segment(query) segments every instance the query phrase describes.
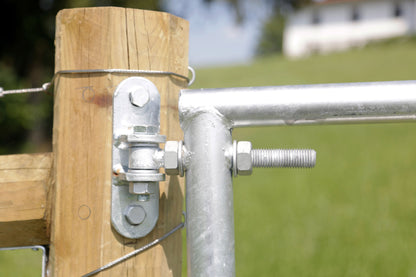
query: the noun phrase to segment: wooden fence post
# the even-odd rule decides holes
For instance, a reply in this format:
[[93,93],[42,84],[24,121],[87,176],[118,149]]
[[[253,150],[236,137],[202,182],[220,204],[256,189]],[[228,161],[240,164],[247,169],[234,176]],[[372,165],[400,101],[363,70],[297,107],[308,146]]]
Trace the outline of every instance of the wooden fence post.
[[42,154],[27,154],[0,156],[0,247],[13,247],[39,244],[44,245],[49,244],[49,219],[50,204],[47,200],[51,186],[50,186],[52,158],[52,153],[44,153]]
[[[95,73],[62,75],[56,79],[55,92],[53,146],[54,160],[54,196],[52,202],[50,276],[80,276],[98,268],[161,236],[181,222],[183,203],[183,186],[177,177],[167,177],[167,182],[160,182],[160,214],[157,226],[146,238],[135,240],[124,239],[111,227],[110,216],[111,196],[112,114],[112,95],[119,82],[132,75]],[[112,7],[65,9],[57,14],[56,27],[56,52],[55,71],[85,69],[106,69],[113,68],[170,71],[184,75],[188,74],[188,22],[169,14],[157,12]],[[101,273],[96,276],[181,276],[182,245],[181,234],[177,232],[162,243],[131,259]],[[168,76],[146,75],[155,84],[161,95],[161,133],[171,140],[182,139],[182,133],[179,126],[177,108],[179,90],[187,85],[186,80]]]

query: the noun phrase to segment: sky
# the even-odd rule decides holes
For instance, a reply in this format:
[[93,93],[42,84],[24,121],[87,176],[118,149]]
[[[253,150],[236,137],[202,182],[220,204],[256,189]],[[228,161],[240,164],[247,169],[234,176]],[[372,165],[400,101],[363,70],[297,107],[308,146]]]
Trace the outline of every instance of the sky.
[[196,68],[237,64],[247,64],[253,58],[264,20],[267,19],[269,13],[263,1],[259,0],[246,0],[244,9],[246,13],[244,22],[240,24],[236,23],[234,11],[231,6],[223,1],[216,1],[208,5],[204,4],[201,0],[178,0],[167,2],[167,11],[189,20],[190,24],[189,59],[189,64]]

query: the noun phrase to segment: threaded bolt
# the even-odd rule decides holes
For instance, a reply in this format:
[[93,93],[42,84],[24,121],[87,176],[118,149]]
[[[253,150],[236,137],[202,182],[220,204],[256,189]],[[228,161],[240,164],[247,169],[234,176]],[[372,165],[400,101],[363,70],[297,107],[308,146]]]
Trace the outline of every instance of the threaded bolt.
[[274,167],[297,168],[311,168],[315,166],[316,162],[316,154],[315,150],[305,149],[252,149],[251,142],[245,141],[236,142],[236,140],[233,145],[233,172],[234,176],[241,175],[251,175],[253,167]]
[[264,168],[273,167],[302,168],[311,168],[315,166],[316,162],[316,151],[309,149],[253,149],[251,152],[252,163],[253,167],[260,167]]

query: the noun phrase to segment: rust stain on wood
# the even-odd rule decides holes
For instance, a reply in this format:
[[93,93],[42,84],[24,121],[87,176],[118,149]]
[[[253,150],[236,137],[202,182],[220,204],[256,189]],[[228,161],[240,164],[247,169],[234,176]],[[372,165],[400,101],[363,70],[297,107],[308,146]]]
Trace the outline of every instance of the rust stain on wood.
[[111,107],[113,102],[113,98],[112,95],[108,94],[96,94],[98,95],[91,96],[87,101],[92,103],[102,108]]

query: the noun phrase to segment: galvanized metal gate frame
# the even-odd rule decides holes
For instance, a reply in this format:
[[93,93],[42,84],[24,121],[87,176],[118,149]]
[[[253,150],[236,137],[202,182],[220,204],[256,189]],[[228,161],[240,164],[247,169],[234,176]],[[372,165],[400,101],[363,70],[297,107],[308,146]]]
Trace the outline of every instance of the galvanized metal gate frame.
[[235,276],[234,228],[232,182],[233,154],[232,129],[238,127],[268,125],[286,125],[364,123],[416,121],[416,81],[399,81],[393,82],[359,83],[298,86],[186,90],[182,91],[179,100],[179,111],[181,126],[184,133],[184,143],[188,154],[185,162],[186,174],[187,246],[189,276]]

